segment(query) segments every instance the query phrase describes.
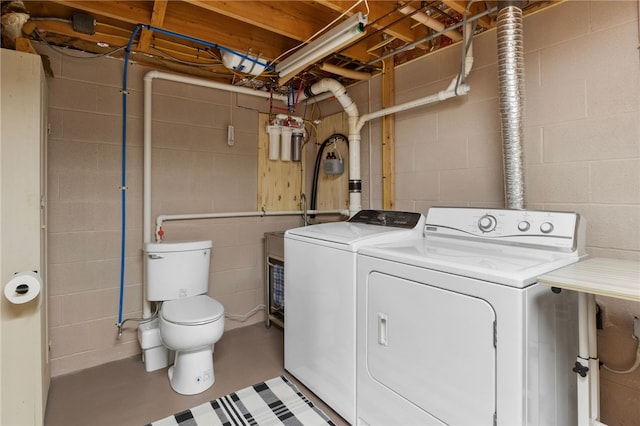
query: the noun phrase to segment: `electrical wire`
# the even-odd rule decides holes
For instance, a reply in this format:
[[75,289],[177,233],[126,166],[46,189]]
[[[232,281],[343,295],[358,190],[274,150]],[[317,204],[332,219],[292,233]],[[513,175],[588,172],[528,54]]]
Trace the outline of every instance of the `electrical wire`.
[[134,321],[139,323],[140,324],[144,324],[152,321],[158,317],[159,307],[161,303],[161,302],[157,303],[156,303],[154,312],[150,317],[146,318],[130,318],[124,319],[120,324],[116,324],[118,325],[118,335],[119,339],[122,335],[122,332],[124,325],[127,321]]
[[252,316],[256,313],[260,311],[265,309],[265,304],[260,304],[262,305],[258,305],[250,311],[244,315],[230,314],[225,313],[225,317],[230,319],[231,320],[239,322],[244,322],[246,321]]
[[223,66],[221,61],[214,59],[210,62],[205,62],[189,61],[181,59],[161,49],[154,46],[149,46],[150,50],[157,52],[159,55],[185,65],[195,66],[202,67]]
[[44,38],[36,28],[34,32],[38,38],[44,43],[51,48],[64,56],[70,57],[76,59],[95,59],[100,58],[111,55],[122,50],[126,49],[127,46],[118,47],[110,51],[104,53],[98,54],[94,54],[83,50],[77,49],[86,53],[88,53],[92,56],[82,56],[70,54],[68,53],[69,49],[67,48],[61,48],[51,43]]

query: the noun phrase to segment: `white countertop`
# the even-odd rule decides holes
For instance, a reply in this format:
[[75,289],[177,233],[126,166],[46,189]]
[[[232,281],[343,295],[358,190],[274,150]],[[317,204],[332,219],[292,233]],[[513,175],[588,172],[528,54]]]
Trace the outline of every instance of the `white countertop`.
[[587,259],[556,270],[540,276],[537,282],[551,286],[604,296],[640,302],[640,262],[631,260],[603,258],[587,258]]

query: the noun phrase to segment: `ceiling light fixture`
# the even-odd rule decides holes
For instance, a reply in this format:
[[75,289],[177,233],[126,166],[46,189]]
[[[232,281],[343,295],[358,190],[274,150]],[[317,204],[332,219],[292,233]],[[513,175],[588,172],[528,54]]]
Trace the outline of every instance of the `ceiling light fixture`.
[[359,12],[299,50],[276,65],[275,69],[280,77],[279,83],[282,85],[288,81],[296,74],[305,68],[310,65],[361,37],[365,34],[364,28],[367,23],[367,17],[361,12]]

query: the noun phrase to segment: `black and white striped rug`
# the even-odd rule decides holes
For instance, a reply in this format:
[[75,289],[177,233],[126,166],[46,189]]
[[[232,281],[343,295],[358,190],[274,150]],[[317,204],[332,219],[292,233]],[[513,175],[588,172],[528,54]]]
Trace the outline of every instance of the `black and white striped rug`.
[[289,426],[304,425],[336,425],[331,420],[290,382],[283,375],[240,390],[217,399],[154,422],[149,426],[207,426],[222,425],[226,426],[243,425],[285,425]]

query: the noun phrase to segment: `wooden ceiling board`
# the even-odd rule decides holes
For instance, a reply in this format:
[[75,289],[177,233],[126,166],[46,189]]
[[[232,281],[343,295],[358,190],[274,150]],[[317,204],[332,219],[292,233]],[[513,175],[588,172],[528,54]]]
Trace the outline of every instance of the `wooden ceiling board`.
[[168,14],[164,22],[164,29],[220,45],[229,49],[245,54],[251,50],[252,54],[268,60],[274,59],[282,52],[292,47],[296,42],[287,37],[250,25],[244,25],[239,21],[209,10],[204,10],[188,2],[170,2]]
[[[28,24],[50,42],[96,53],[104,53],[127,44],[137,24],[150,25],[161,30],[152,31],[143,28],[133,46],[133,56],[136,52],[154,55],[149,61],[168,68],[173,56],[181,71],[190,68],[180,61],[195,62],[192,74],[215,73],[197,64],[204,62],[210,67],[221,54],[212,44],[244,54],[251,54],[266,62],[285,59],[293,48],[299,46],[343,14],[347,16],[360,12],[368,14],[366,35],[304,69],[306,74],[297,76],[309,84],[322,77],[340,78],[344,85],[350,84],[349,79],[329,72],[319,72],[317,65],[325,63],[350,69],[376,73],[380,71],[375,59],[391,52],[395,65],[423,56],[453,42],[443,35],[422,43],[410,50],[402,50],[405,45],[415,43],[434,33],[434,30],[399,12],[399,8],[407,5],[448,27],[460,21],[465,13],[472,17],[496,5],[498,1],[440,0],[425,1],[411,0],[374,0],[358,3],[354,0],[277,1],[235,0],[141,0],[133,1],[117,0],[107,1],[85,0],[24,1],[32,17],[39,18],[71,19],[74,12],[84,12],[96,18],[96,34],[85,34],[74,31],[71,24],[54,20],[34,20]],[[557,0],[522,0],[524,15],[551,5],[558,4]],[[217,67],[214,78],[227,78],[230,83],[238,82],[237,72]],[[496,12],[479,19],[479,33],[494,26]],[[272,73],[255,77],[264,83],[273,84]],[[189,40],[159,31],[164,30],[195,39]],[[97,46],[98,42],[110,44],[108,48]],[[31,32],[29,37],[37,39],[36,32]]]
[[74,9],[79,10],[102,17],[110,18],[115,20],[129,23],[134,25],[139,23],[146,24],[150,24],[154,2],[150,1],[103,1],[81,0],[53,0],[52,2],[64,5]]
[[282,1],[222,1],[200,0],[185,0],[188,2],[203,9],[212,11],[244,23],[261,28],[273,33],[299,41],[305,41],[321,28],[321,23],[331,19],[324,9],[324,14],[311,13],[310,8],[305,6],[303,2]]

